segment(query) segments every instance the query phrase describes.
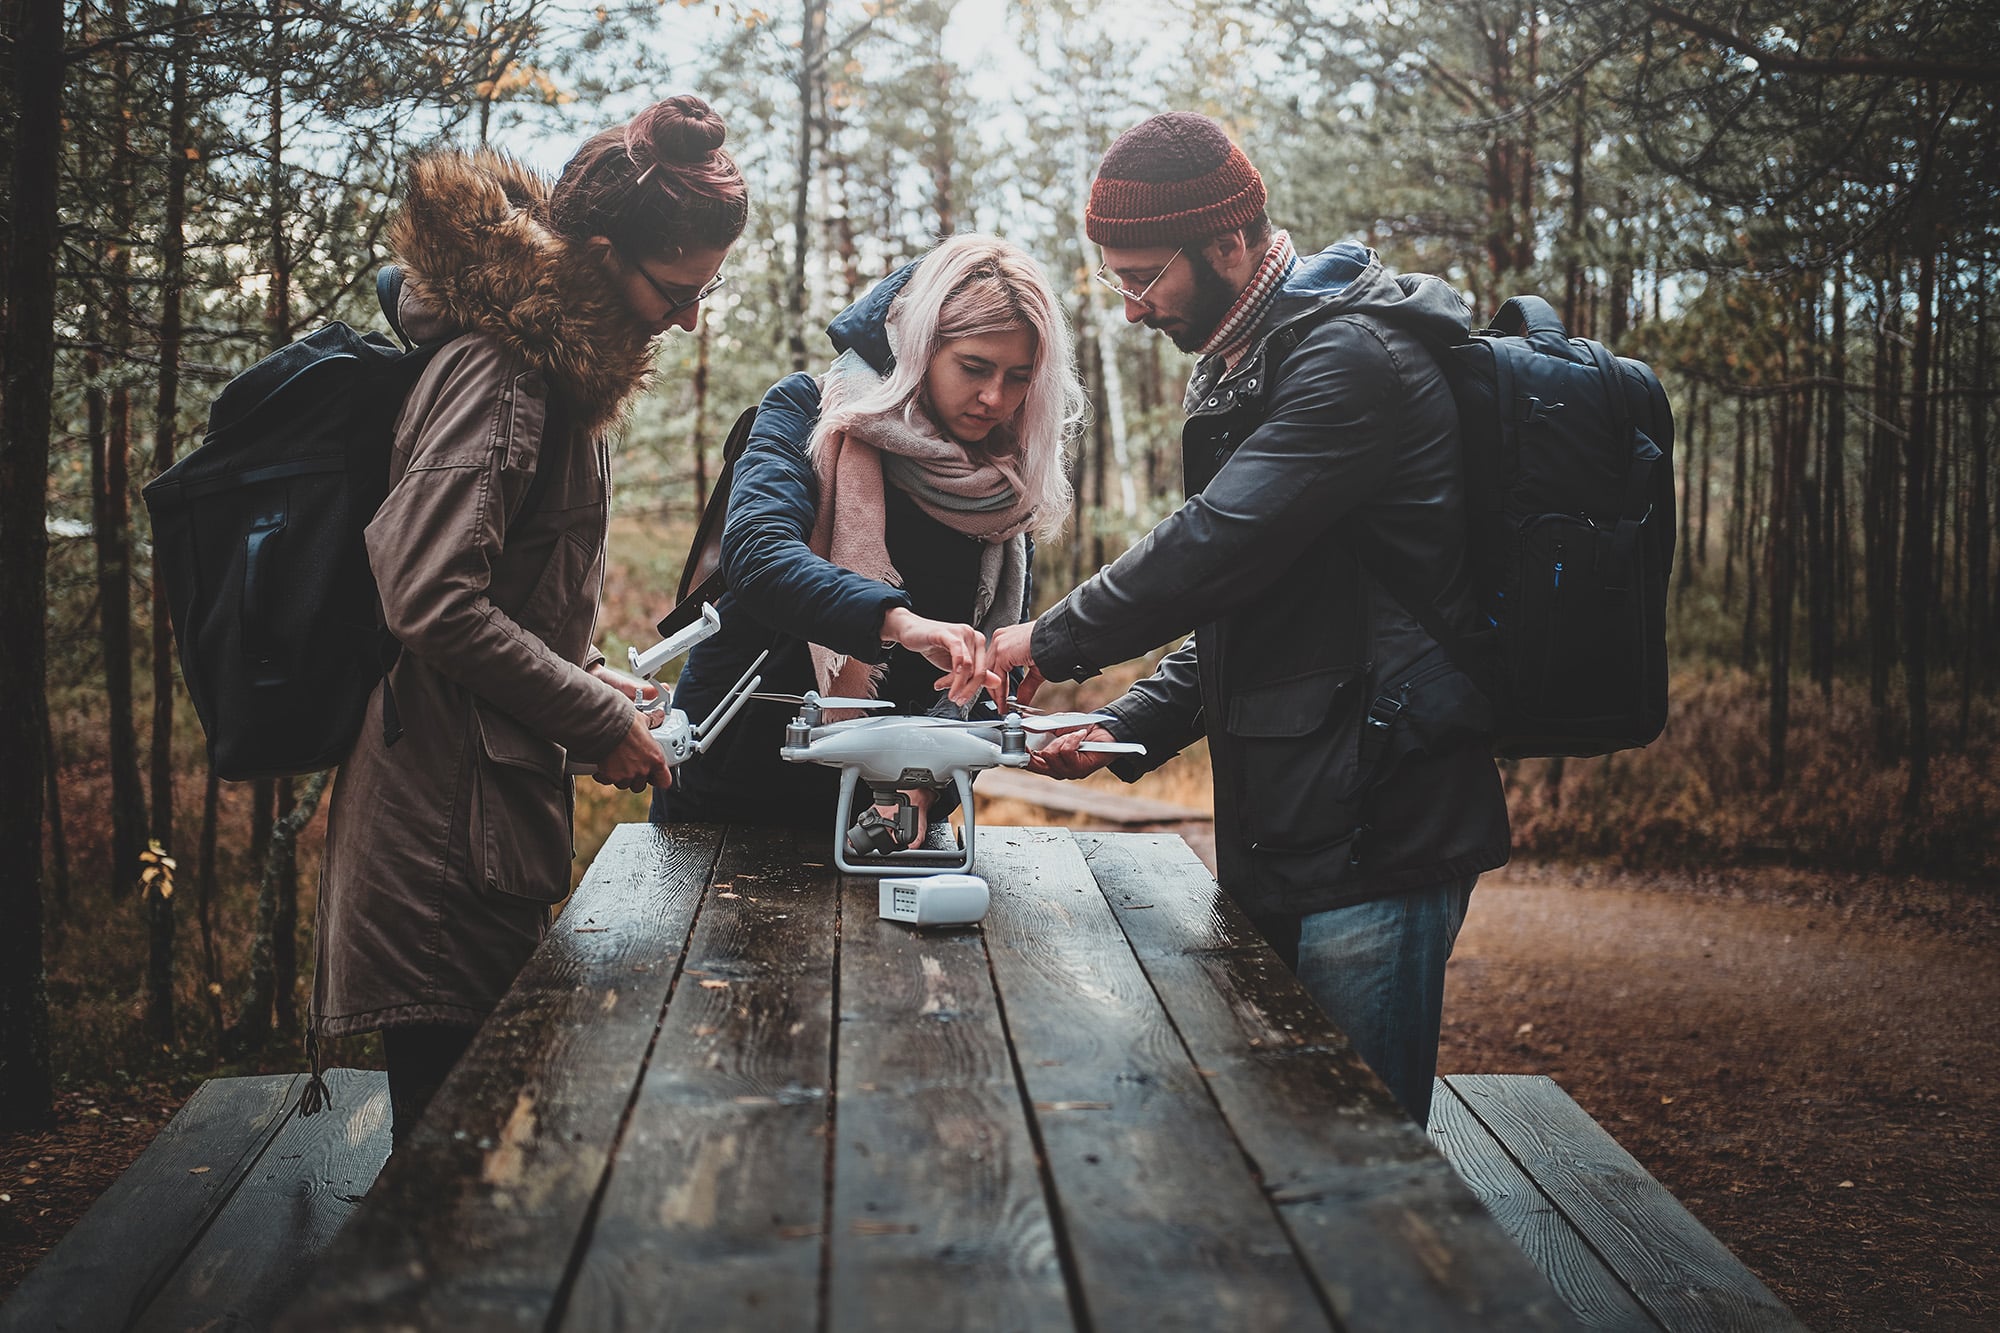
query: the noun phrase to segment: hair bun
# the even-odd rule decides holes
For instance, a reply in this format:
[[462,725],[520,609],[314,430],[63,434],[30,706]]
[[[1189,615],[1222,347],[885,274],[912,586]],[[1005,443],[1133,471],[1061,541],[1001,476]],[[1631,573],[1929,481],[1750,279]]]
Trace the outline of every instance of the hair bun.
[[678,95],[653,104],[633,118],[628,127],[628,142],[636,162],[698,163],[707,159],[721,147],[726,137],[726,128],[721,118],[703,99],[693,95]]

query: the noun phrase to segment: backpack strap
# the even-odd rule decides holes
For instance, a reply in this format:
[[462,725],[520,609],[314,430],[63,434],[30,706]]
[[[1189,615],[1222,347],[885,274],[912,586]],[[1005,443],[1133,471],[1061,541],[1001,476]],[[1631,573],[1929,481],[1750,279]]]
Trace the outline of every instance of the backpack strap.
[[552,462],[553,451],[547,446],[551,440],[566,440],[570,415],[566,402],[552,387],[547,393],[541,446],[538,450],[535,470],[520,506],[512,521],[517,522],[538,512],[549,488],[555,468]]
[[723,445],[722,465],[704,507],[678,585],[675,605],[655,627],[662,637],[670,637],[699,618],[702,604],[716,600],[728,589],[721,559],[721,539],[733,483],[733,468],[747,444],[758,410],[753,404],[739,415]]
[[1617,438],[1633,447],[1618,518],[1606,540],[1610,560],[1606,591],[1625,591],[1641,526],[1652,513],[1653,471],[1665,454],[1634,424],[1626,394],[1623,371],[1615,355],[1600,343],[1585,340],[1584,344],[1605,385]]
[[416,343],[405,331],[401,323],[398,311],[404,280],[402,272],[398,266],[391,264],[382,267],[378,272],[376,282],[376,291],[379,307],[391,329],[406,351],[415,351]]

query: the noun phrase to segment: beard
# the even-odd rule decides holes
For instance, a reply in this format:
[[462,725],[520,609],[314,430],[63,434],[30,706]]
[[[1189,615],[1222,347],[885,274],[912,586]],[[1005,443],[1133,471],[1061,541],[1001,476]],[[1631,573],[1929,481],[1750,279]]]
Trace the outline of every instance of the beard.
[[1193,292],[1187,311],[1178,317],[1179,329],[1164,328],[1161,322],[1150,316],[1144,320],[1148,327],[1165,333],[1180,351],[1196,354],[1211,338],[1239,295],[1213,267],[1199,250],[1190,250],[1187,254],[1193,277]]

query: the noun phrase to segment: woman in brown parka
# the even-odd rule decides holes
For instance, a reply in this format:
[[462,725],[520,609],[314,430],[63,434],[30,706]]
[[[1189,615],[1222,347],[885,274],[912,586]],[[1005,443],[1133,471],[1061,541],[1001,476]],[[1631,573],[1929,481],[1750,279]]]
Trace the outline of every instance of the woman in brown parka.
[[[310,1049],[317,1074],[317,1039],[382,1029],[398,1145],[544,935],[550,907],[569,890],[572,797],[565,759],[595,762],[600,780],[637,790],[671,778],[635,704],[639,683],[609,669],[591,643],[602,585],[610,500],[609,433],[650,378],[654,339],[674,326],[690,330],[748,216],[745,183],[722,146],[724,124],[698,97],[673,97],[584,143],[552,188],[523,166],[491,151],[438,153],[418,159],[389,242],[405,278],[398,321],[419,342],[450,340],[429,363],[399,415],[387,497],[365,534],[388,628],[404,647],[336,780],[321,879]],[[402,735],[384,743],[385,700]]]

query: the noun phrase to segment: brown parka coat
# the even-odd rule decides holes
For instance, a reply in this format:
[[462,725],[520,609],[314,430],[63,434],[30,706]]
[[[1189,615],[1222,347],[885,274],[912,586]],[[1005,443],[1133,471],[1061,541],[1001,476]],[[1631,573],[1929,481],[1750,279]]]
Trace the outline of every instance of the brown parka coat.
[[[573,802],[566,753],[588,761],[610,753],[630,725],[632,705],[616,688],[590,674],[611,496],[607,433],[650,374],[650,337],[597,262],[536,220],[547,187],[529,171],[496,153],[430,155],[414,165],[407,200],[389,235],[406,284],[398,316],[419,341],[451,338],[420,377],[398,420],[387,498],[365,534],[387,624],[404,649],[388,680],[403,735],[386,745],[379,685],[359,738],[336,779],[319,890],[313,1032],[332,1037],[412,1023],[478,1024],[491,1012],[544,933],[549,906],[568,892]],[[533,512],[522,512],[542,454],[552,451]],[[557,432],[546,432],[552,396],[560,403]]]

